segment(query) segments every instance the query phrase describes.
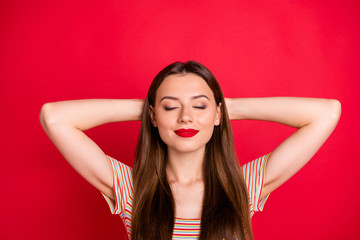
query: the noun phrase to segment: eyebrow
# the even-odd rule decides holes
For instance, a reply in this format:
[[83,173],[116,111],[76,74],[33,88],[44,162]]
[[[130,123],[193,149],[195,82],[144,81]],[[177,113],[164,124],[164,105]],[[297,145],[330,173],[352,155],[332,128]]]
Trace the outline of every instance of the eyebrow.
[[[166,99],[175,100],[177,100],[178,102],[179,98],[171,96],[163,96],[165,97],[161,98],[160,102]],[[205,98],[209,100],[210,101],[208,97],[206,95],[200,94],[202,95],[197,95],[190,98],[192,99]]]

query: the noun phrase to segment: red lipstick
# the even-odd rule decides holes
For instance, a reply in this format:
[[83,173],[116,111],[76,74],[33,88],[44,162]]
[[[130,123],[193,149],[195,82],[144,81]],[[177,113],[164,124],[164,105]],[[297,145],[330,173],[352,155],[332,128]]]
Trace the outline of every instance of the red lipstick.
[[199,131],[200,130],[190,129],[177,129],[179,130],[175,130],[175,133],[179,136],[185,138],[187,138],[195,136]]

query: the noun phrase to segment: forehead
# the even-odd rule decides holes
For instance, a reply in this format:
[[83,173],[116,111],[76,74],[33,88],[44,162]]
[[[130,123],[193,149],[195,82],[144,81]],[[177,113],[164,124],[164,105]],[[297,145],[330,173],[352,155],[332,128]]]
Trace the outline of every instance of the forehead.
[[172,96],[181,99],[191,98],[191,97],[202,94],[206,95],[210,100],[214,100],[214,97],[212,91],[203,78],[195,74],[191,73],[185,74],[177,74],[171,75],[165,78],[158,89],[156,95],[156,102],[160,99],[165,96]]

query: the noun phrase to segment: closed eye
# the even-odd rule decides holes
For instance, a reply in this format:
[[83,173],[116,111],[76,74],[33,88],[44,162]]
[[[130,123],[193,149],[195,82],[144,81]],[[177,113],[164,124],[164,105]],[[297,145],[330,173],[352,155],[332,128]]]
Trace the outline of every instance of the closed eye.
[[194,108],[201,109],[205,109],[207,107],[205,106],[194,106]]
[[178,107],[164,107],[165,110],[168,111],[176,109]]

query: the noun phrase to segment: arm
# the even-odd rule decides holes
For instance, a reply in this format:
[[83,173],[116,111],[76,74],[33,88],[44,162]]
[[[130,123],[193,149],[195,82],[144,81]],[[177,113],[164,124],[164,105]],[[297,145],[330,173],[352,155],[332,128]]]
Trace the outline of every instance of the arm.
[[112,122],[125,121],[140,120],[143,106],[143,100],[88,99],[86,100],[78,100],[49,103],[44,104],[40,112],[40,122],[45,132],[64,157],[77,172],[96,188],[114,200],[113,185],[113,173],[110,163],[102,150],[88,137],[82,132],[93,127]]
[[293,127],[298,128],[298,130],[284,141],[273,151],[268,160],[266,167],[266,171],[264,185],[261,196],[262,198],[274,190],[285,182],[304,166],[314,155],[330,135],[336,126],[341,114],[341,106],[339,101],[332,99],[302,98],[291,97],[272,97],[268,98],[246,98],[226,99],[230,119],[246,119],[270,121],[279,123]]

